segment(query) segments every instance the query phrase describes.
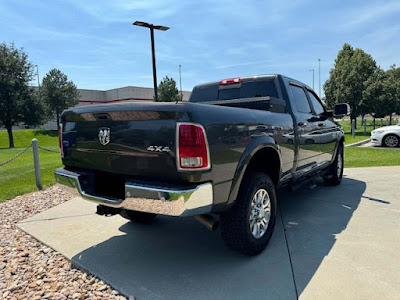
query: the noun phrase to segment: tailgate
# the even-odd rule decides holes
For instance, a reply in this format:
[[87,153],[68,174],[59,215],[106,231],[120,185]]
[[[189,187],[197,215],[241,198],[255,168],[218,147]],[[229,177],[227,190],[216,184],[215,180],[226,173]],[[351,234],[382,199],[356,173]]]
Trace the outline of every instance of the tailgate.
[[62,118],[63,134],[64,165],[68,167],[108,172],[129,176],[153,179],[174,179],[177,175],[176,169],[175,148],[176,122],[180,115],[178,111],[157,109],[157,107],[150,109],[136,104],[129,106],[95,108],[93,111],[78,110],[66,113]]

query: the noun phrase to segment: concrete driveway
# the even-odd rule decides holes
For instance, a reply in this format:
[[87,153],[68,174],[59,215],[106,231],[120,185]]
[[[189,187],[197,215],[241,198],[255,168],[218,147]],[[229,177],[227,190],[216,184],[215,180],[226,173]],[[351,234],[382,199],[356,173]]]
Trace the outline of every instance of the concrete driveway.
[[278,193],[280,204],[280,215],[271,241],[265,252],[256,257],[244,257],[225,246],[218,231],[210,232],[192,218],[159,217],[150,225],[133,224],[117,216],[107,218],[95,215],[95,204],[76,198],[19,223],[20,228],[65,255],[75,265],[99,277],[127,296],[132,295],[139,299],[369,299],[399,299],[400,288],[400,167],[346,169],[342,185],[335,187],[326,187],[320,181],[314,190],[303,188],[294,192],[282,190]]

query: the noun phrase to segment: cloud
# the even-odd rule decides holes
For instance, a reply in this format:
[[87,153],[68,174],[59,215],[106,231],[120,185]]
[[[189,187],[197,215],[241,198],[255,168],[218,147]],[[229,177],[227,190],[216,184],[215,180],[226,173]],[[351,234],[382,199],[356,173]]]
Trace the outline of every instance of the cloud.
[[388,2],[384,1],[378,1],[377,3],[359,8],[355,10],[352,10],[350,14],[345,15],[347,20],[351,20],[345,23],[340,27],[346,29],[357,27],[360,27],[365,24],[370,23],[379,19],[381,19],[390,14],[397,14],[400,10],[400,1],[396,0]]
[[103,22],[134,22],[136,17],[142,17],[147,18],[148,16],[152,20],[162,19],[175,14],[183,5],[181,1],[146,0],[144,1],[133,1],[115,0],[111,1],[105,0],[98,0],[94,2],[74,0],[68,0],[69,3],[94,18]]

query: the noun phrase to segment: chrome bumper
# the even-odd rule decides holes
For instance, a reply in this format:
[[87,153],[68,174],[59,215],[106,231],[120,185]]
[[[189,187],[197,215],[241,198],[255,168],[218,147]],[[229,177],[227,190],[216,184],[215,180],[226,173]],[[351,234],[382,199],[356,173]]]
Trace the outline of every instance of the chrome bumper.
[[70,191],[77,193],[83,198],[106,206],[144,212],[173,216],[192,216],[211,212],[213,201],[213,189],[211,183],[202,184],[190,189],[182,189],[176,190],[166,187],[142,185],[126,182],[125,185],[125,199],[112,199],[94,195],[90,195],[83,190],[79,180],[80,174],[68,171],[62,168],[58,168],[55,172],[56,181],[65,187]]

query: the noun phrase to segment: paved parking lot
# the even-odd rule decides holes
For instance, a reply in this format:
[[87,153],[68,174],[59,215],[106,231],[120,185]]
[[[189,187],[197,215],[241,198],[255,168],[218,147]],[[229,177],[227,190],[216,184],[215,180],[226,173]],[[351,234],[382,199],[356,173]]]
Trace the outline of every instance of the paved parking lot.
[[369,141],[370,142],[365,143],[360,145],[359,147],[366,148],[370,148],[387,149],[395,149],[400,150],[400,147],[391,148],[385,147],[380,146],[373,143]]
[[218,231],[210,232],[192,218],[181,218],[160,217],[150,225],[131,224],[117,215],[108,218],[95,215],[95,204],[76,198],[19,223],[20,228],[65,255],[75,265],[96,275],[124,294],[134,296],[138,299],[250,299],[258,298],[267,299],[369,299],[373,298],[388,299],[398,299],[400,291],[400,167],[347,168],[342,185],[338,187],[326,187],[320,181],[314,190],[303,188],[294,192],[279,191],[280,214],[275,231],[267,250],[256,257],[246,257],[236,253],[225,246]]

